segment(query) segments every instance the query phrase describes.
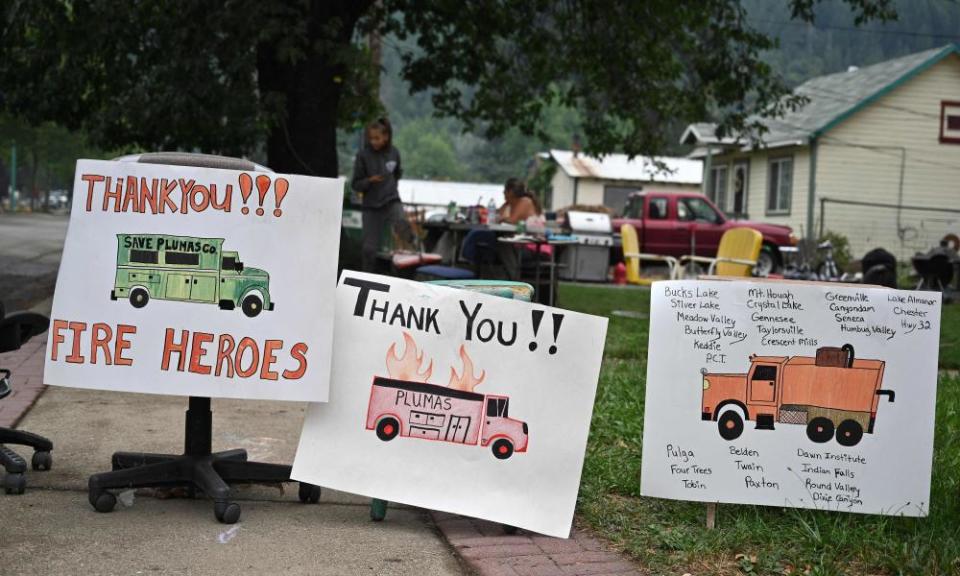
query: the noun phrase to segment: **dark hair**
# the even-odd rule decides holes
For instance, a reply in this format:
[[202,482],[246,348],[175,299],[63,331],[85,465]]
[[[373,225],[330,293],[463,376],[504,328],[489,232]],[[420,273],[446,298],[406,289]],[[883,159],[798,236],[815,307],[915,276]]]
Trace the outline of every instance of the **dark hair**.
[[509,191],[519,198],[525,197],[530,198],[534,205],[537,214],[541,214],[542,210],[539,200],[526,186],[519,178],[511,177],[505,182],[505,190]]
[[392,145],[392,127],[388,118],[384,117],[381,117],[367,124],[366,128],[367,130],[374,129],[383,132],[387,138],[387,145],[388,147]]

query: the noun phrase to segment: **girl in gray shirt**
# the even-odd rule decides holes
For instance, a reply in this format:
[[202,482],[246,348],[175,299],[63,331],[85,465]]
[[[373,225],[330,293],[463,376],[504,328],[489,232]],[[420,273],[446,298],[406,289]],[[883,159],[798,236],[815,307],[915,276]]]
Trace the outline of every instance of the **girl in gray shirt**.
[[398,182],[402,174],[400,153],[392,144],[392,128],[387,118],[381,118],[367,125],[366,130],[367,145],[360,150],[356,156],[352,181],[352,189],[362,194],[362,263],[364,271],[375,272],[378,253],[385,233],[395,232],[404,241],[413,244],[414,236],[403,209],[398,190]]

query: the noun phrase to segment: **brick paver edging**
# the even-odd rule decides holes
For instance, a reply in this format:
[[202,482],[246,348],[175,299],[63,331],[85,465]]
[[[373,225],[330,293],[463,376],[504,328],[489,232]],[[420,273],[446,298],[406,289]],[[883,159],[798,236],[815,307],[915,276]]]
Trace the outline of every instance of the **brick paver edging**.
[[639,568],[625,556],[610,549],[597,539],[583,531],[575,529],[570,539],[562,539],[526,533],[520,530],[514,535],[507,534],[499,524],[440,512],[432,512],[434,521],[448,542],[475,572],[481,576],[621,576],[642,574]]
[[43,381],[43,370],[46,340],[45,336],[33,338],[16,351],[0,354],[0,368],[9,369],[12,373],[13,390],[10,395],[0,401],[0,427],[13,427],[30,408],[45,388]]

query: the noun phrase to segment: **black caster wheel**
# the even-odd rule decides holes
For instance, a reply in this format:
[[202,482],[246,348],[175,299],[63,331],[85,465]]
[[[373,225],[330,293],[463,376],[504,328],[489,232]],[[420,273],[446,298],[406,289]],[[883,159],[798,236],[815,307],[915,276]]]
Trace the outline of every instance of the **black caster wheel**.
[[239,520],[241,513],[241,509],[239,504],[231,502],[216,502],[214,511],[217,520],[224,524],[234,524]]
[[25,493],[26,483],[26,479],[23,474],[13,473],[9,473],[4,476],[3,483],[5,493],[11,495],[19,495]]
[[513,526],[502,524],[501,526],[505,534],[512,535],[516,534],[518,530],[517,526]]
[[101,492],[91,492],[89,495],[89,501],[96,511],[102,513],[109,513],[115,508],[117,501],[116,497],[112,493],[105,491]]
[[50,451],[38,451],[33,453],[31,461],[32,469],[36,471],[49,470],[52,468],[52,457]]
[[304,482],[300,482],[299,485],[298,495],[300,502],[314,504],[319,502],[321,494],[321,487]]

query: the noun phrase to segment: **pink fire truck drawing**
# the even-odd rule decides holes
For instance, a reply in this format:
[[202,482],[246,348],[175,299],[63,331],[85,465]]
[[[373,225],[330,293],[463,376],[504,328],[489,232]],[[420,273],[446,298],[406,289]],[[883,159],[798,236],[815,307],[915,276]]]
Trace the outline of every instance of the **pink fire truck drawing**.
[[365,429],[375,430],[379,439],[386,441],[402,436],[489,447],[497,459],[508,459],[515,453],[525,453],[528,446],[528,427],[526,423],[508,417],[509,398],[505,396],[488,395],[426,383],[376,377],[373,381]]

